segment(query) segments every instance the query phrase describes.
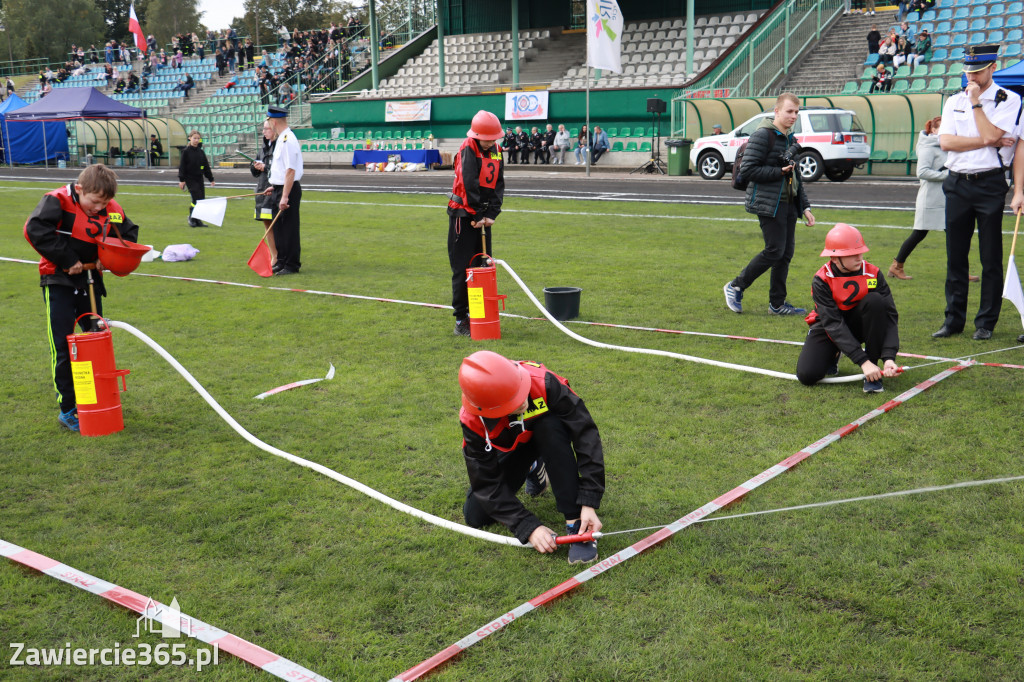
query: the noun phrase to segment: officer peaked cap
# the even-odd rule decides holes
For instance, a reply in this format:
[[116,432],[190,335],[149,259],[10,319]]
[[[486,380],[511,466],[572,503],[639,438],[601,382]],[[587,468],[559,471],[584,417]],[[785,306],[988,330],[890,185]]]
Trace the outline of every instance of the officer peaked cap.
[[981,45],[968,47],[964,55],[964,72],[973,72],[980,71],[996,61],[998,54],[999,45],[996,44],[992,45]]
[[275,106],[269,106],[267,112],[267,118],[287,118],[287,110],[283,108]]

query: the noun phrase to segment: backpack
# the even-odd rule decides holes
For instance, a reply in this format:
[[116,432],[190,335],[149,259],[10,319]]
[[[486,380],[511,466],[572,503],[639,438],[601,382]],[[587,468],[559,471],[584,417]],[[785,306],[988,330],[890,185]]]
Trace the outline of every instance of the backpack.
[[738,190],[745,191],[749,183],[749,179],[745,178],[741,172],[741,166],[746,147],[749,142],[745,141],[738,150],[736,156],[732,169],[732,188]]

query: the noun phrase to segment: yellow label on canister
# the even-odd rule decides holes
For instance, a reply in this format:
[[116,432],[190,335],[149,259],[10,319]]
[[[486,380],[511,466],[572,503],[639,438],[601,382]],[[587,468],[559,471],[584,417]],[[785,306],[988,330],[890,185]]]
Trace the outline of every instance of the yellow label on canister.
[[482,288],[479,287],[475,288],[468,288],[469,316],[472,319],[481,319],[485,317],[484,296]]
[[89,405],[96,404],[97,400],[94,379],[93,369],[91,361],[71,361],[71,368],[76,398],[77,405]]

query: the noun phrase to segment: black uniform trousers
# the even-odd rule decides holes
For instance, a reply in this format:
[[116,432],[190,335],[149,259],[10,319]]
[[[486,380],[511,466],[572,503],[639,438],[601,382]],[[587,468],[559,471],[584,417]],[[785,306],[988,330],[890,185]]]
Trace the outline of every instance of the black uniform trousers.
[[[578,465],[568,429],[560,419],[552,415],[541,419],[534,425],[531,440],[508,453],[502,453],[499,457],[499,464],[502,468],[504,484],[515,494],[523,486],[532,464],[538,459],[544,462],[558,511],[568,520],[579,519],[582,507],[577,503],[579,484]],[[470,527],[478,528],[495,523],[488,515],[470,488],[464,504],[464,518]]]
[[[873,363],[878,364],[886,337],[889,323],[888,308],[885,298],[877,292],[869,292],[851,310],[842,312],[844,319],[852,334],[864,343],[865,352]],[[797,378],[805,385],[813,385],[825,377],[829,368],[837,361],[841,350],[834,344],[821,324],[814,324],[809,330],[799,357],[797,367]]]
[[770,269],[769,298],[770,304],[776,307],[780,306],[787,300],[787,282],[789,266],[795,250],[795,227],[798,218],[802,213],[796,200],[792,202],[781,201],[774,216],[758,216],[765,246],[763,250],[755,256],[732,283],[744,290],[766,271]]
[[946,199],[946,239],[947,261],[945,325],[955,332],[965,328],[969,282],[969,256],[972,238],[977,224],[979,253],[982,266],[980,307],[974,321],[976,328],[994,330],[1000,316],[1003,282],[1003,262],[1002,217],[1008,187],[1003,174],[997,173],[974,181],[950,173],[942,184]]
[[[88,289],[76,289],[67,286],[50,285],[42,287],[47,313],[47,330],[49,338],[53,384],[61,411],[66,412],[77,406],[71,369],[69,348],[66,337],[74,332],[76,317],[91,311]],[[91,318],[83,318],[79,324],[83,331],[92,331],[96,329],[96,322]],[[97,314],[102,315],[102,296],[96,295]]]
[[[447,242],[450,265],[452,272],[452,306],[457,320],[469,319],[469,307],[466,277],[466,269],[470,267],[474,255],[481,253],[482,246],[481,229],[486,233],[486,253],[492,254],[491,228],[474,228],[470,224],[475,218],[455,216],[449,213],[449,228]],[[473,265],[481,265],[479,258]]]
[[[289,206],[276,221],[273,228],[274,239],[277,252],[277,265],[281,268],[286,268],[297,271],[301,268],[300,221],[300,207],[302,192],[300,182],[294,181],[288,197]],[[283,192],[283,185],[275,185],[269,199],[273,217],[277,216],[280,202]]]
[[185,180],[186,187],[189,192],[191,199],[189,214],[189,218],[191,219],[193,210],[197,201],[205,199],[205,186],[202,178],[197,180],[189,178]]

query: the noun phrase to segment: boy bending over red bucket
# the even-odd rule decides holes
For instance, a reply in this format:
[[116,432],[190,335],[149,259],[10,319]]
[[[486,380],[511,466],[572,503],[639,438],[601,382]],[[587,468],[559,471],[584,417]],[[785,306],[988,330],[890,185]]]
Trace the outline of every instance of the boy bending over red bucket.
[[861,369],[865,376],[863,387],[865,393],[883,392],[882,377],[895,377],[899,371],[895,359],[899,349],[898,314],[889,288],[879,269],[862,258],[868,249],[860,232],[850,225],[839,223],[828,232],[821,256],[831,258],[814,276],[812,286],[814,309],[805,319],[810,326],[797,366],[797,377],[805,385],[815,384],[827,375],[837,374],[840,354],[844,354]]
[[[116,225],[125,241],[137,242],[138,226],[128,219],[120,205],[113,200],[117,190],[117,178],[114,172],[101,163],[84,169],[76,181],[45,194],[24,225],[24,236],[40,255],[39,269],[46,311],[53,382],[60,411],[59,422],[65,428],[78,433],[79,427],[68,346],[66,337],[73,332],[76,318],[90,311],[102,316],[101,297],[106,293],[99,263],[97,243]],[[89,276],[85,266],[95,263],[94,283],[96,310],[91,309]],[[79,322],[83,332],[98,331],[97,319],[86,317]]]
[[[492,351],[479,351],[464,359],[458,374],[463,399],[460,418],[463,434],[463,452],[471,484],[464,505],[465,523],[474,528],[501,522],[523,543],[529,542],[541,554],[556,551],[555,535],[515,497],[525,481],[528,495],[539,496],[550,482],[558,509],[565,517],[568,535],[598,531],[603,527],[597,513],[605,487],[603,451],[598,430],[582,399],[569,387],[568,381],[535,362],[514,362]],[[588,563],[598,559],[596,541],[570,544],[568,563]]]

